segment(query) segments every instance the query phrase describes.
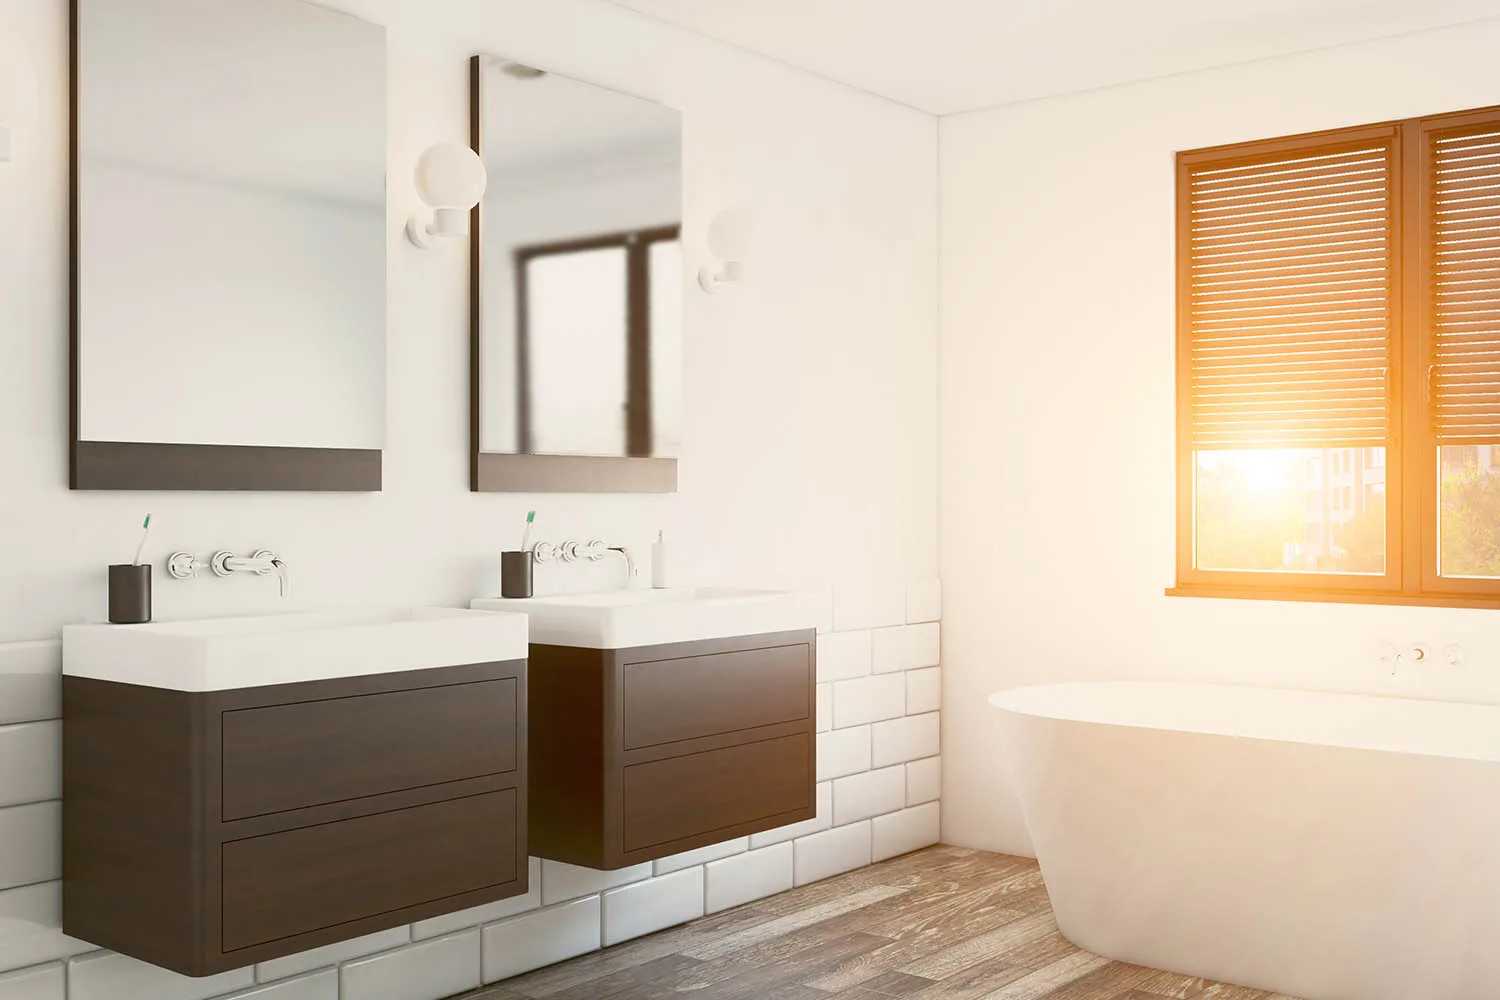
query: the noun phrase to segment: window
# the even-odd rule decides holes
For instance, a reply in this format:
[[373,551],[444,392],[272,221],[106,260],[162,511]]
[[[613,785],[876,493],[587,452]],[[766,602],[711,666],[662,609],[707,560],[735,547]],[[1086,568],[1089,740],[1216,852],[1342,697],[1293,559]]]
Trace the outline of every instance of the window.
[[1500,107],[1189,152],[1178,154],[1178,585],[1172,593],[1316,600],[1359,600],[1500,606]]

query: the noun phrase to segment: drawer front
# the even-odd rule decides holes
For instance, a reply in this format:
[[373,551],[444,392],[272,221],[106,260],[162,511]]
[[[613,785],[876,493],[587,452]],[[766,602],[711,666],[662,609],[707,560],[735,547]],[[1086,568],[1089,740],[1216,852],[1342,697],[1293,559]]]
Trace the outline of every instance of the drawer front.
[[222,946],[226,953],[513,881],[516,877],[517,792],[506,790],[227,843],[222,846],[223,925]]
[[799,733],[785,737],[629,766],[623,772],[623,849],[628,852],[775,817],[796,810],[813,808],[814,788],[812,735]]
[[469,683],[228,711],[222,714],[222,818],[227,821],[516,770],[519,683],[514,677]]
[[623,668],[624,740],[628,750],[811,718],[813,710],[813,661],[811,645],[803,643],[628,664]]

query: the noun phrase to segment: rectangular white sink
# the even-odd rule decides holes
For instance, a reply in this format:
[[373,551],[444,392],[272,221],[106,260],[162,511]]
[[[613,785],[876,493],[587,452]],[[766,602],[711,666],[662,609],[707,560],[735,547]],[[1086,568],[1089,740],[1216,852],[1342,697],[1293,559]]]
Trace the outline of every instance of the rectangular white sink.
[[529,616],[531,642],[599,649],[617,649],[815,628],[822,616],[819,596],[803,593],[716,587],[693,587],[655,590],[625,590],[602,593],[518,599],[487,598],[474,600],[470,606],[476,610],[521,612]]
[[528,649],[527,618],[522,615],[430,608],[404,608],[321,614],[298,614],[125,625],[66,625],[63,636],[63,674],[182,691],[214,691],[526,658]]

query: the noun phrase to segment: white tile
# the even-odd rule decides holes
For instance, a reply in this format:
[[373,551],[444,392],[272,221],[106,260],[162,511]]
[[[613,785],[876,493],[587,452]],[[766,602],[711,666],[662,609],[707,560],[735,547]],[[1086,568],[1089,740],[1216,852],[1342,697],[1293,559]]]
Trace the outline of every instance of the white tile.
[[912,806],[938,800],[941,796],[942,782],[941,757],[934,757],[909,763],[906,768],[907,778],[907,805]]
[[832,822],[832,793],[831,782],[823,782],[816,785],[816,813],[815,818],[756,834],[750,836],[750,848],[754,850],[792,840],[798,837],[828,829]]
[[97,946],[65,936],[61,931],[61,882],[52,882],[0,892],[0,970],[18,969],[96,950]]
[[57,641],[0,644],[0,725],[56,719],[61,717],[61,643]]
[[61,877],[61,802],[49,802],[0,809],[0,890],[25,885],[56,880]]
[[341,1000],[443,1000],[479,986],[481,967],[480,930],[474,929],[454,935],[426,941],[345,964],[340,969]]
[[522,895],[432,918],[414,923],[411,928],[414,939],[421,940],[488,923],[538,908],[541,904],[541,860],[532,857],[529,861],[528,892]]
[[833,782],[833,819],[835,828],[874,816],[899,810],[905,806],[906,783],[904,766],[896,766],[838,779]]
[[835,729],[850,727],[903,716],[905,712],[906,688],[904,677],[898,673],[838,682],[833,687],[833,724]]
[[203,978],[189,978],[119,954],[100,952],[70,960],[68,970],[69,1000],[204,1000],[254,985],[252,970],[247,968]]
[[57,799],[61,797],[60,722],[50,721],[0,727],[0,807]]
[[860,726],[817,734],[817,781],[824,781],[837,777],[870,770],[872,757],[871,726]]
[[713,913],[789,890],[794,886],[794,844],[785,842],[707,865],[705,869],[706,889],[706,912]]
[[563,905],[548,907],[486,926],[483,930],[483,977],[486,985],[593,951],[601,947],[601,905],[599,896],[589,896]]
[[741,837],[736,839],[660,859],[654,862],[654,873],[658,876],[664,875],[742,853],[749,849],[749,837]]
[[797,839],[794,843],[794,864],[795,884],[799,886],[871,864],[871,827],[868,820],[848,826],[840,827]]
[[66,1000],[66,975],[63,963],[56,963],[0,975],[0,1000]]
[[936,844],[940,841],[940,808],[938,803],[933,802],[891,814],[877,817],[872,822],[872,860],[879,861]]
[[339,977],[338,970],[330,968],[308,975],[280,981],[226,997],[220,1000],[339,1000]]
[[876,630],[872,636],[872,671],[877,674],[936,666],[940,663],[940,626],[937,622]]
[[942,618],[942,590],[940,580],[933,578],[910,580],[907,585],[906,623],[910,624],[938,621]]
[[650,862],[615,871],[601,871],[544,859],[542,863],[542,905],[546,906],[599,892],[650,877],[653,872]]
[[603,945],[609,946],[701,917],[704,913],[704,871],[701,866],[691,868],[605,892],[602,896],[602,929]]
[[872,640],[870,631],[856,631],[819,635],[817,647],[817,681],[824,682],[866,676],[871,673],[872,651]]
[[938,755],[940,751],[940,714],[935,712],[873,724],[872,729],[872,767],[877,768]]
[[822,683],[816,685],[816,730],[821,733],[832,728],[832,684]]
[[834,629],[838,632],[903,624],[906,620],[906,589],[904,583],[897,581],[856,580],[835,587],[833,603]]
[[912,715],[940,710],[942,697],[941,669],[937,667],[908,671],[906,675],[907,689],[907,713]]
[[347,960],[397,948],[409,943],[411,939],[409,927],[403,926],[367,935],[258,964],[255,968],[257,982],[265,983],[298,975],[318,969],[335,966]]

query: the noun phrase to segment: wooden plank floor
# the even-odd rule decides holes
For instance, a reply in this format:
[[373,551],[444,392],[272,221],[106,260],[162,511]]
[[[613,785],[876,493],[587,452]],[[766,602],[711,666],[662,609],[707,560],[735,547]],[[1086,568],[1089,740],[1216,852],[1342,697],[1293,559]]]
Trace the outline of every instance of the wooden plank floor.
[[824,1000],[831,997],[859,1000],[1159,1000],[1292,1000],[1265,992],[1111,961],[1077,949],[1058,933],[1037,864],[1030,860],[950,847],[936,847],[817,883],[519,977],[466,996],[466,1000],[663,1000],[687,995],[694,1000]]

